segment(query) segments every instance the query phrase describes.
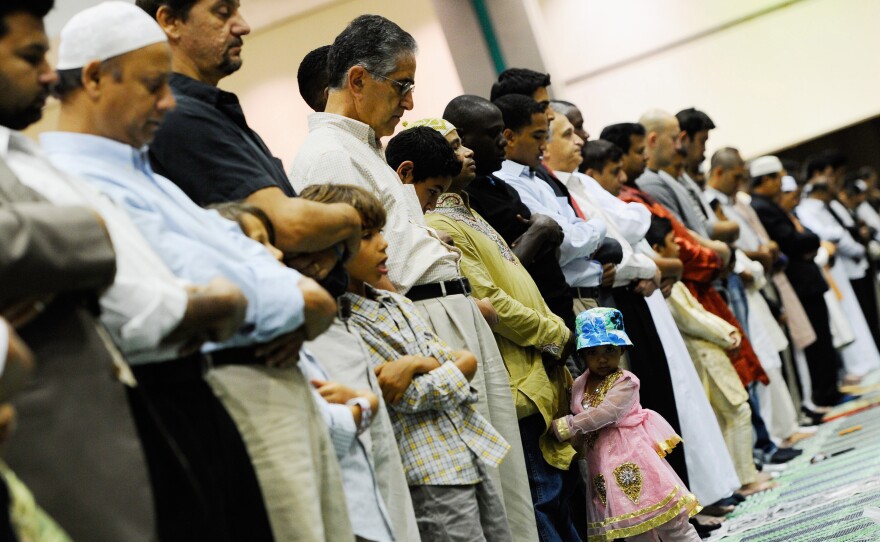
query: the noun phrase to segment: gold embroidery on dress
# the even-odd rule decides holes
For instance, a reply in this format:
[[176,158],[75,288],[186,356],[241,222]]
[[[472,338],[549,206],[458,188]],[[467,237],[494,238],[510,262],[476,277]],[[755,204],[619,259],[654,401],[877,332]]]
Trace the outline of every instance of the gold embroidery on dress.
[[588,449],[592,450],[597,440],[599,435],[599,431],[593,431],[588,433],[587,432],[585,439],[585,443]]
[[603,505],[606,505],[606,495],[607,491],[605,477],[600,473],[594,477],[593,482],[595,488],[599,497],[599,498]]
[[642,488],[642,478],[639,466],[634,463],[628,462],[620,465],[614,469],[613,473],[617,484],[628,498],[635,504],[639,504],[640,493]]
[[606,376],[592,394],[585,392],[583,402],[584,406],[598,407],[604,399],[606,394],[611,388],[623,372],[619,369]]

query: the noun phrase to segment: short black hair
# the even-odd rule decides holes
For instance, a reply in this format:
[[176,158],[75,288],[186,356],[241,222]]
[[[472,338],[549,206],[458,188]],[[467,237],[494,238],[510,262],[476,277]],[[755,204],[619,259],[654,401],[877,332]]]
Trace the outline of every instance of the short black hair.
[[328,80],[330,89],[342,89],[345,85],[346,75],[351,67],[360,65],[374,77],[387,76],[395,71],[401,56],[408,54],[415,54],[417,47],[415,39],[395,23],[381,16],[368,14],[357,17],[336,37],[329,51],[327,61]]
[[168,8],[174,16],[186,22],[191,9],[200,0],[136,0],[135,4],[142,9],[153,18],[155,19],[159,8],[164,6]]
[[490,95],[490,100],[494,102],[500,97],[512,94],[522,94],[530,96],[539,88],[550,86],[551,82],[549,74],[537,72],[533,70],[522,68],[510,68],[499,74],[497,81],[493,84]]
[[[57,70],[58,78],[51,87],[51,91],[54,97],[62,101],[73,92],[83,88],[83,67],[61,70]],[[110,73],[115,81],[122,81],[122,69],[121,64],[118,59],[123,55],[119,55],[105,60],[101,63],[101,74]]]
[[484,121],[484,114],[497,109],[497,107],[485,98],[474,95],[461,95],[451,100],[444,109],[442,118],[452,123],[457,128],[460,136],[463,131],[475,129]]
[[317,48],[306,54],[299,65],[297,72],[297,79],[300,93],[305,102],[316,112],[323,112],[326,105],[324,92],[328,85],[327,59],[331,45],[328,44]]
[[632,135],[645,137],[646,133],[645,127],[638,123],[618,123],[605,127],[600,134],[600,139],[613,143],[621,149],[624,154],[629,153],[631,145],[631,137]]
[[621,148],[609,141],[600,139],[588,141],[582,148],[581,152],[583,160],[578,170],[585,173],[587,169],[592,169],[596,171],[602,171],[609,162],[617,162],[621,160],[624,154]]
[[651,214],[651,223],[645,235],[645,239],[652,247],[656,245],[664,246],[666,237],[673,229],[672,221],[667,218]]
[[456,177],[461,170],[462,166],[458,160],[452,146],[440,132],[426,126],[418,126],[401,131],[388,142],[385,152],[387,164],[395,170],[405,161],[413,161],[413,182],[418,183],[434,177]]
[[23,12],[42,20],[54,6],[54,0],[3,0],[0,4],[0,39],[8,33],[9,29],[5,21],[6,16],[14,13]]
[[521,94],[509,94],[501,97],[493,102],[501,111],[504,122],[506,128],[517,132],[521,130],[532,123],[532,115],[539,113],[544,113],[545,108],[529,96]]
[[843,167],[847,164],[847,159],[841,152],[835,149],[827,149],[807,158],[805,165],[805,179],[808,181],[816,173],[822,172],[828,167],[836,168]]
[[689,138],[693,138],[698,131],[708,131],[717,127],[707,114],[694,108],[689,108],[678,112],[676,115],[681,130],[686,132]]

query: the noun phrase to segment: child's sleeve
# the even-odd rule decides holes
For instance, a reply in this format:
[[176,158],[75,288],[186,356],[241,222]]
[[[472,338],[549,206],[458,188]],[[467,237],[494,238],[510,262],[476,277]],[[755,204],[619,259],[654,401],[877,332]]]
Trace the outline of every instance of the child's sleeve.
[[667,301],[668,306],[678,327],[682,332],[697,338],[705,340],[715,344],[726,350],[734,346],[735,340],[731,338],[731,333],[738,332],[736,328],[719,317],[707,311],[683,284],[680,282],[675,284]]
[[446,362],[439,367],[423,375],[415,377],[399,402],[389,406],[400,413],[414,413],[431,410],[438,411],[449,411],[457,408],[464,403],[475,403],[477,399],[477,392],[471,388],[469,382],[454,363]]
[[551,425],[551,429],[558,440],[563,441],[595,431],[620,420],[631,410],[638,400],[638,385],[629,378],[625,378],[609,390],[604,399],[598,407],[591,407],[576,415],[570,415],[554,420]]

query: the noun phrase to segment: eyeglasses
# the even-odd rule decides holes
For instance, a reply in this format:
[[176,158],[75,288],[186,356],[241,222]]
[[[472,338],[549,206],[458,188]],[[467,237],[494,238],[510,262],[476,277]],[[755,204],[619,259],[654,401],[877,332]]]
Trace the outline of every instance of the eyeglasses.
[[398,92],[401,97],[405,96],[409,93],[414,91],[415,82],[403,82],[392,79],[372,72],[368,72],[374,77],[378,77],[391,82],[397,86]]

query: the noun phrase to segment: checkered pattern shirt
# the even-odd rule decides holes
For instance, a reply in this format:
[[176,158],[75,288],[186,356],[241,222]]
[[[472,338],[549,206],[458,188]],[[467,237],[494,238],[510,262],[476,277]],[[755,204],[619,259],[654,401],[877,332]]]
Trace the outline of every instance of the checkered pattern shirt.
[[367,287],[367,297],[347,293],[352,305],[351,323],[358,327],[367,346],[373,367],[406,355],[435,357],[442,365],[427,374],[416,376],[398,403],[388,405],[407,479],[408,485],[472,485],[481,480],[476,463],[477,459],[489,466],[498,466],[511,446],[475,409],[478,395],[455,364],[452,349],[436,335],[418,315],[412,302],[400,295]]

